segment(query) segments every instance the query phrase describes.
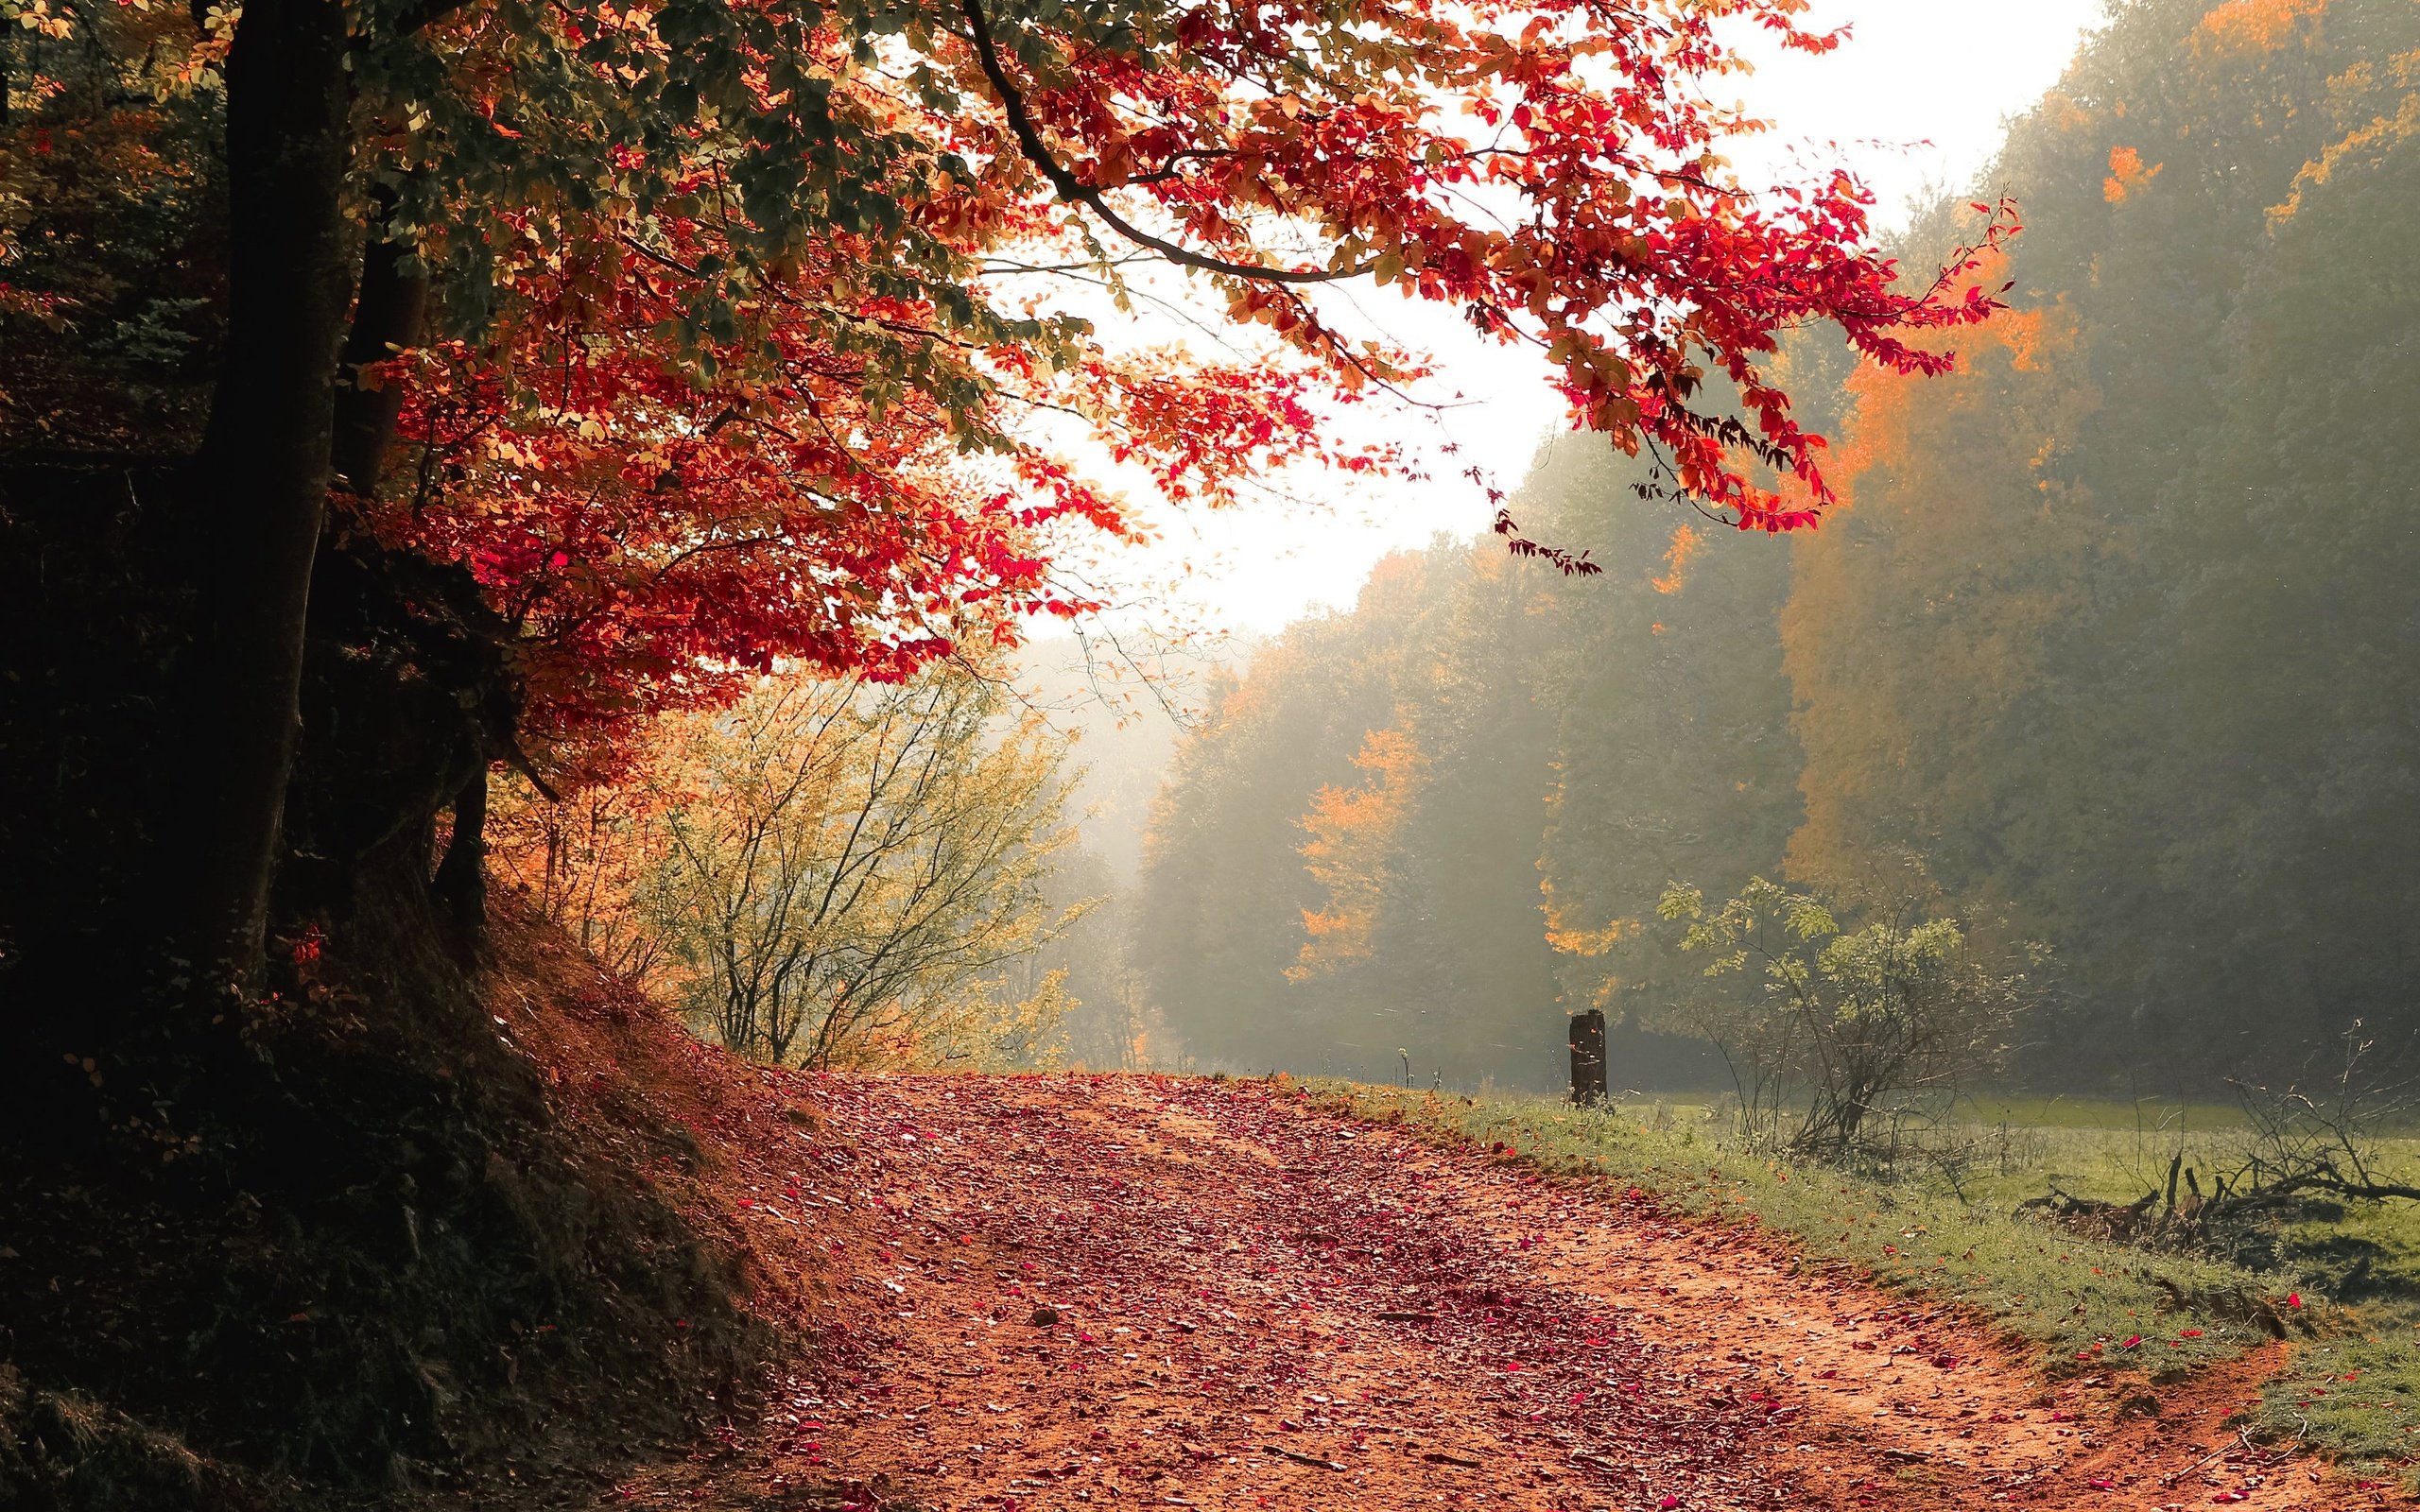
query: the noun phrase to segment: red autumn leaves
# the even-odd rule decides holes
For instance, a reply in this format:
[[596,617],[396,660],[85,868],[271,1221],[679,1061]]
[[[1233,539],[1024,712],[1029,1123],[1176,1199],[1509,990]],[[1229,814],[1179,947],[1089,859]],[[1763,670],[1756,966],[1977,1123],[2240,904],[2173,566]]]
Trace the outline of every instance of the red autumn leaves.
[[[1082,613],[1096,594],[1057,569],[1070,531],[1120,535],[1129,515],[1096,457],[1173,500],[1219,505],[1272,469],[1305,461],[1366,471],[1393,459],[1324,439],[1326,412],[1421,376],[1415,361],[1338,325],[1305,284],[1355,278],[1454,307],[1488,337],[1530,348],[1553,369],[1577,422],[1661,459],[1668,481],[1745,528],[1802,526],[1829,500],[1818,438],[1801,431],[1769,367],[1784,332],[1827,322],[1884,368],[1930,373],[1948,362],[1927,334],[1978,322],[1994,308],[1962,256],[1942,280],[1909,280],[1874,246],[1865,191],[1840,173],[1754,194],[1728,180],[1720,152],[1744,128],[1704,94],[1730,64],[1722,28],[1745,23],[1818,52],[1834,41],[1798,28],[1799,0],[1304,4],[1132,10],[1097,34],[1079,7],[1046,25],[970,4],[935,9],[867,58],[852,28],[752,0],[734,8],[740,65],[719,116],[647,123],[648,144],[554,142],[546,151],[596,153],[593,185],[523,205],[473,207],[495,257],[485,333],[383,365],[406,396],[399,448],[361,523],[385,541],[469,567],[517,636],[541,760],[571,775],[604,765],[625,721],[666,706],[711,701],[775,661],[902,677],[967,638],[1010,638],[1026,617]],[[1185,268],[1237,334],[1228,355],[1114,346],[1064,310],[1067,277],[1098,307],[1142,256]],[[730,120],[793,122],[808,98],[834,145],[819,191],[856,218],[790,228],[769,249],[763,189],[734,189]],[[546,134],[510,90],[519,35],[473,7],[438,33],[440,49],[500,132]],[[549,21],[560,45],[632,68],[670,54],[651,11],[576,9]],[[1979,247],[2014,230],[2004,208],[1983,207]],[[421,151],[407,131],[386,144],[401,166]],[[684,179],[661,175],[666,151],[694,160]]]

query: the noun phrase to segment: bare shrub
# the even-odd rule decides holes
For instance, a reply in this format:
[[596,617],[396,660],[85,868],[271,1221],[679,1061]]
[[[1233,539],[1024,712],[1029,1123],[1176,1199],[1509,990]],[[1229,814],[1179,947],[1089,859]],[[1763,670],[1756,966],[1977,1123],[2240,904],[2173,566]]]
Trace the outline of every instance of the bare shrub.
[[2348,1200],[2420,1200],[2420,1187],[2395,1178],[2383,1165],[2384,1140],[2420,1118],[2420,1078],[2415,1078],[2411,1045],[2390,1054],[2357,1021],[2330,1045],[2308,1057],[2291,1077],[2274,1081],[2249,1074],[2230,1080],[2246,1121],[2241,1134],[2206,1172],[2190,1165],[2181,1145],[2169,1158],[2164,1178],[2129,1203],[2075,1196],[2057,1188],[2019,1205],[2018,1211],[2083,1234],[2160,1247],[2241,1254],[2259,1235],[2322,1203]]
[[2386,1130],[2410,1127],[2420,1114],[2420,1079],[2414,1078],[2411,1045],[2389,1054],[2358,1020],[2327,1050],[2312,1055],[2294,1077],[2280,1084],[2247,1076],[2231,1081],[2252,1131],[2243,1161],[2220,1192],[2278,1200],[2308,1193],[2347,1198],[2420,1200],[2420,1187],[2390,1179],[2381,1168],[2380,1141]]

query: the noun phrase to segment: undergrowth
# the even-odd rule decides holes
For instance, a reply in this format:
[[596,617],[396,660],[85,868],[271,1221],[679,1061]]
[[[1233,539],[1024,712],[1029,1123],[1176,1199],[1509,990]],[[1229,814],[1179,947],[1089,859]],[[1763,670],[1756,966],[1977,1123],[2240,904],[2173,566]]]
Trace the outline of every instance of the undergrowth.
[[78,1162],[0,1143],[0,1503],[18,1512],[301,1512],[377,1505],[521,1505],[524,1494],[592,1498],[632,1465],[684,1452],[706,1432],[751,1412],[766,1369],[801,1357],[806,1277],[734,1220],[725,1191],[792,1129],[764,1077],[704,1048],[507,899],[488,935],[489,965],[467,971],[393,912],[347,932],[350,954],[328,954],[330,988],[298,1006],[274,1040],[277,1098],[223,1099],[201,1154],[148,1177],[87,1153]]
[[2307,1278],[2330,1272],[2293,1263],[2316,1241],[2301,1228],[2288,1233],[2281,1268],[2258,1268],[2087,1238],[2013,1214],[2001,1182],[1987,1196],[1971,1186],[1963,1198],[1944,1180],[1881,1180],[1747,1155],[1665,1109],[1579,1109],[1559,1101],[1513,1095],[1468,1095],[1320,1079],[1303,1084],[1318,1103],[1345,1117],[1401,1125],[1443,1144],[1470,1147],[1560,1177],[1640,1188],[1680,1213],[1761,1228],[1788,1238],[1810,1259],[1892,1290],[1951,1302],[2027,1343],[2054,1375],[2136,1368],[2161,1383],[2268,1342],[2280,1322],[2292,1341],[2290,1366],[2267,1386],[2254,1432],[2302,1441],[2349,1462],[2393,1466],[2406,1474],[2420,1430],[2420,1306],[2373,1297],[2357,1306],[2326,1300]]

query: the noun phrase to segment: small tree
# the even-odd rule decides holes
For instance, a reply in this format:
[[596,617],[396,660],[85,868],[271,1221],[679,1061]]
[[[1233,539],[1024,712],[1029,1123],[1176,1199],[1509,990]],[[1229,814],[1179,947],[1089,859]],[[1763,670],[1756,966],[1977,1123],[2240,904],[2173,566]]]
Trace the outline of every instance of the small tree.
[[2033,994],[2024,972],[1997,971],[1976,958],[1957,920],[1915,918],[1905,907],[1850,932],[1818,898],[1756,877],[1737,895],[1709,911],[1701,889],[1675,882],[1658,902],[1662,919],[1685,924],[1680,949],[1711,954],[1704,975],[1715,980],[1756,974],[1761,980],[1700,999],[1689,1028],[1715,1043],[1730,1067],[1740,1096],[1742,1130],[1756,1144],[1833,1162],[1872,1151],[1874,1125],[1944,1110],[1961,1088],[2002,1064],[2012,1030]]
[[1011,716],[996,683],[950,664],[903,683],[769,679],[730,712],[676,721],[659,768],[665,855],[653,895],[676,988],[693,1016],[734,1051],[780,1063],[818,1066],[960,1054],[996,1018],[1025,1040],[1046,1032],[1033,1010],[1062,1001],[1055,988],[1028,1002],[997,1003],[1001,969],[1063,930],[1078,910],[1052,909],[1044,891],[1055,855],[1073,836],[1063,823],[1064,741],[1036,715]]
[[650,988],[663,987],[666,959],[661,890],[666,852],[658,791],[645,781],[593,785],[551,799],[521,779],[503,782],[486,820],[489,864],[499,880],[519,889],[539,912],[568,933],[590,957],[618,976]]

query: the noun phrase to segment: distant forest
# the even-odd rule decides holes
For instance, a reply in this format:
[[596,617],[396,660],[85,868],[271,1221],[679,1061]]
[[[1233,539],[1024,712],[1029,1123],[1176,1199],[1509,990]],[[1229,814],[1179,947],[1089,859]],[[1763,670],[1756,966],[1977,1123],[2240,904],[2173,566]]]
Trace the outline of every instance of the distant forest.
[[[1150,997],[1197,1064],[1543,1085],[1554,1076],[1565,1013],[1597,1005],[1626,1025],[1616,1080],[1704,1077],[1691,1048],[1643,1032],[1685,1028],[1703,975],[1654,911],[1668,880],[1727,892],[1762,874],[1866,903],[1954,912],[1979,939],[2047,944],[2057,992],[2016,1063],[2036,1086],[2172,1091],[2325,1039],[2352,1021],[2410,1035],[2420,933],[2420,8],[2406,0],[2148,0],[2117,8],[2057,89],[2018,123],[1977,192],[2015,196],[2027,226],[2000,270],[2013,309],[1958,341],[1959,373],[1934,383],[1876,373],[1813,344],[1789,353],[1800,391],[1827,401],[1844,506],[1801,538],[1745,536],[1635,492],[1650,470],[1585,437],[1549,444],[1514,505],[1524,529],[1605,564],[1603,576],[1569,577],[1481,541],[1443,541],[1383,563],[1351,611],[1299,624],[1257,656],[1176,757],[1153,817],[1132,953]],[[1935,267],[1971,222],[1962,198],[1922,218],[1905,241],[1909,268]]]

